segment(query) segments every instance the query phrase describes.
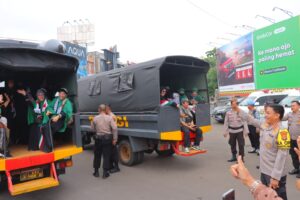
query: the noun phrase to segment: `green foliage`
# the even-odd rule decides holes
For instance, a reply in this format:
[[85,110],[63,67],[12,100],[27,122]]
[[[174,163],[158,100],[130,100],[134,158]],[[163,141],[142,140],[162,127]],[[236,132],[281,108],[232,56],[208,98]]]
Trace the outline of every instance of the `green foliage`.
[[216,90],[218,87],[217,78],[216,61],[216,48],[215,48],[211,50],[206,52],[206,57],[203,58],[203,60],[204,60],[210,64],[210,68],[207,74],[208,85],[209,95],[210,96],[214,96],[215,92],[215,88]]

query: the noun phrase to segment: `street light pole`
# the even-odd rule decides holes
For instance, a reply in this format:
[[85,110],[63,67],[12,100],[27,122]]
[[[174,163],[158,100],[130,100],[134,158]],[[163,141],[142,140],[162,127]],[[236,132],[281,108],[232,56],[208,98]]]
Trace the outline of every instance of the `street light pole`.
[[259,17],[264,19],[272,23],[275,23],[275,19],[270,18],[265,16],[257,15],[256,14],[255,18],[259,18]]
[[274,10],[279,10],[288,15],[291,17],[293,17],[293,13],[292,12],[278,7],[275,7],[271,10],[276,11]]

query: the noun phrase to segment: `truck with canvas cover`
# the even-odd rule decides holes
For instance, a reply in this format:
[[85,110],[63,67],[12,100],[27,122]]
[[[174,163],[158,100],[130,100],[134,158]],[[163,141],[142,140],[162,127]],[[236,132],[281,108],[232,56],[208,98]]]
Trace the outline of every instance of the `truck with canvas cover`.
[[[0,141],[8,148],[9,154],[4,154],[0,159],[0,188],[6,188],[5,183],[11,195],[16,195],[59,185],[58,175],[65,173],[67,167],[72,167],[72,156],[82,152],[82,148],[78,109],[77,94],[77,79],[76,72],[79,64],[77,59],[64,54],[65,48],[63,44],[56,40],[51,40],[39,44],[30,42],[10,40],[0,40],[0,94],[10,99],[10,104],[6,107],[2,107],[2,119],[6,119],[8,123],[2,121],[0,128],[3,132],[6,130],[5,139]],[[70,119],[63,132],[58,132],[62,136],[58,141],[50,134],[52,149],[47,152],[36,149],[30,151],[28,143],[32,142],[29,136],[30,128],[27,116],[30,110],[23,96],[16,91],[30,91],[32,95],[32,99],[37,99],[36,94],[39,89],[42,88],[47,91],[49,103],[55,96],[56,92],[63,87],[68,91],[68,99],[70,100],[73,111],[70,115]],[[33,130],[33,134],[38,133]]]
[[[91,142],[91,138],[94,133],[90,126],[90,122],[97,113],[98,104],[109,104],[113,111],[117,116],[117,122],[119,138],[118,145],[119,154],[121,163],[129,166],[142,162],[144,157],[144,153],[151,153],[155,150],[159,155],[168,156],[174,153],[183,156],[190,156],[207,152],[203,150],[193,151],[189,153],[183,153],[183,136],[180,126],[180,113],[178,107],[168,106],[162,106],[160,103],[160,91],[162,87],[168,86],[174,95],[180,88],[184,88],[188,97],[192,92],[193,88],[197,87],[199,95],[204,99],[196,105],[196,125],[201,128],[204,133],[211,129],[210,120],[210,113],[207,82],[206,74],[207,74],[209,67],[208,63],[197,58],[185,56],[169,56],[109,71],[83,78],[78,81],[79,100],[81,127],[83,143],[87,144]],[[194,140],[195,136],[191,133],[191,139]]]

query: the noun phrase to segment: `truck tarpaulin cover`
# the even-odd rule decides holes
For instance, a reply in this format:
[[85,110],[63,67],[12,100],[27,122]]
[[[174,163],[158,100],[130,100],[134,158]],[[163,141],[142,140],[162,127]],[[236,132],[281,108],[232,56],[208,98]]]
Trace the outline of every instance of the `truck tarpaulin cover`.
[[80,112],[95,112],[100,104],[110,104],[114,112],[158,112],[160,105],[160,68],[164,66],[177,65],[199,67],[203,67],[206,71],[209,67],[207,63],[199,59],[193,57],[179,56],[170,56],[127,67],[105,72],[92,76],[83,78],[78,81],[79,101]]
[[34,43],[29,43],[14,41],[6,40],[2,40],[0,43],[0,69],[21,70],[19,69],[26,70],[48,69],[69,70],[76,71],[78,66],[78,61],[76,58],[64,55],[56,52],[38,48],[38,44]]

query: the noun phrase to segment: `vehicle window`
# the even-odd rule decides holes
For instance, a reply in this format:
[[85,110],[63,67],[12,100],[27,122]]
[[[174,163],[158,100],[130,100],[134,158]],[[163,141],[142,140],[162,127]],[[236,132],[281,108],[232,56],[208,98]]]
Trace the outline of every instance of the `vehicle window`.
[[259,98],[255,101],[258,102],[260,106],[264,105],[268,100],[268,96],[264,96]]
[[248,101],[251,100],[255,100],[256,98],[256,96],[250,96],[246,98],[239,103],[240,106],[247,106],[248,105]]
[[133,89],[133,83],[134,73],[132,72],[128,72],[126,73],[122,73],[119,77],[119,83],[118,92],[121,92],[131,90]]
[[272,101],[273,99],[275,103],[279,103],[286,97],[288,96],[286,95],[273,95],[271,96],[270,97]]
[[257,99],[256,102],[259,102],[260,107],[261,106],[265,104],[267,102],[271,102],[278,103],[288,95],[269,95],[267,96],[263,96]]
[[94,80],[89,83],[88,91],[88,95],[91,96],[96,96],[101,94],[101,80]]
[[289,96],[285,98],[280,102],[280,105],[287,107],[291,107],[291,102],[297,100],[299,101],[300,100],[300,96]]

